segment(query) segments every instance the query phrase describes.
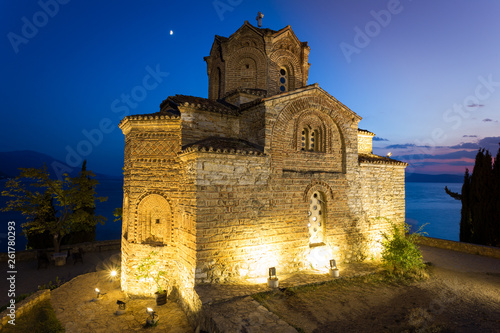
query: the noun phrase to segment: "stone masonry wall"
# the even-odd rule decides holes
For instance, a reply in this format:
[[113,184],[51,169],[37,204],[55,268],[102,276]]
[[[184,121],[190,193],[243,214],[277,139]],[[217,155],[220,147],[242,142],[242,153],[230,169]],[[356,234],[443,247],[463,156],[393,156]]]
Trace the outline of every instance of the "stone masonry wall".
[[[286,171],[279,175],[272,174],[269,169],[270,157],[245,157],[230,154],[198,153],[197,174],[198,193],[197,202],[197,255],[196,282],[221,282],[244,277],[261,277],[266,275],[268,267],[276,266],[281,273],[305,269],[318,265],[325,269],[329,259],[336,258],[339,263],[360,260],[368,257],[367,249],[360,248],[359,244],[365,237],[366,231],[355,223],[356,219],[350,212],[347,200],[349,188],[345,175],[341,173],[332,174],[327,172],[309,173]],[[308,211],[310,206],[309,199],[314,191],[319,191],[324,194],[326,202],[325,236],[323,245],[311,248],[309,244]]]
[[217,98],[220,89],[222,96],[237,88],[265,89],[270,96],[282,93],[280,79],[280,69],[285,67],[287,74],[286,91],[301,88],[307,84],[309,68],[309,47],[298,40],[291,29],[285,27],[281,33],[273,35],[255,28],[246,23],[229,38],[224,40],[214,41],[210,55],[204,58],[207,62],[207,72],[209,76],[209,98],[213,100]]
[[246,140],[264,147],[265,139],[265,132],[264,128],[265,118],[264,116],[265,112],[265,108],[260,105],[243,111],[240,117],[240,129],[239,138]]
[[[157,261],[154,270],[167,272],[164,287],[176,288],[181,296],[183,306],[188,313],[195,312],[200,303],[194,291],[195,247],[195,193],[193,189],[194,183],[189,174],[191,169],[176,157],[181,147],[181,132],[180,119],[129,119],[120,125],[125,135],[124,197],[123,214],[122,259],[122,290],[133,295],[149,295],[156,291],[156,285],[150,280],[138,278],[137,268],[148,256]],[[156,228],[160,228],[159,232],[154,232]]]
[[[358,143],[357,120],[345,109],[322,98],[320,93],[304,96],[299,93],[295,96],[284,98],[277,103],[266,102],[266,134],[265,149],[272,157],[242,157],[238,155],[200,153],[197,158],[197,249],[196,282],[221,282],[235,278],[266,276],[268,267],[275,266],[281,272],[298,270],[312,267],[325,268],[329,259],[334,258],[340,263],[355,261],[378,256],[381,249],[379,241],[382,232],[388,230],[390,223],[378,217],[385,217],[395,222],[404,221],[404,166],[359,164],[357,154]],[[292,151],[288,150],[293,143],[293,133],[289,129],[294,122],[294,114],[311,109],[330,117],[339,129],[341,140],[332,142],[337,146],[341,167],[333,168],[328,164],[316,163],[315,157],[324,161],[329,154]],[[310,231],[308,214],[310,197],[316,190],[325,198],[324,236],[322,244],[309,244]]]
[[182,107],[182,144],[183,146],[206,138],[211,136],[237,138],[239,134],[240,122],[238,118],[234,116],[226,115],[213,112],[194,110],[196,109],[190,108]]
[[360,174],[360,193],[365,219],[363,228],[367,231],[366,235],[369,252],[371,257],[378,257],[381,247],[382,233],[390,231],[391,223],[400,224],[405,222],[405,166],[397,165],[379,164],[361,163],[359,170]]
[[[389,221],[378,217],[386,217],[396,223],[404,220],[404,167],[379,166],[365,165],[360,177],[362,183],[358,198],[362,205],[354,212],[349,205],[349,193],[355,191],[355,184],[349,184],[345,174],[318,173],[310,174],[285,170],[279,177],[265,170],[270,160],[266,157],[255,157],[253,161],[229,156],[217,156],[205,154],[199,158],[198,182],[199,186],[197,221],[197,253],[196,282],[222,282],[243,277],[261,277],[267,275],[267,268],[275,266],[280,273],[310,268],[325,268],[330,258],[335,258],[339,264],[379,257],[381,249],[381,233],[389,230]],[[309,199],[315,190],[323,193],[326,201],[324,245],[311,248],[309,242],[308,215]]]
[[358,133],[358,153],[362,153],[371,154],[372,152],[372,143],[373,135],[369,135],[361,133]]

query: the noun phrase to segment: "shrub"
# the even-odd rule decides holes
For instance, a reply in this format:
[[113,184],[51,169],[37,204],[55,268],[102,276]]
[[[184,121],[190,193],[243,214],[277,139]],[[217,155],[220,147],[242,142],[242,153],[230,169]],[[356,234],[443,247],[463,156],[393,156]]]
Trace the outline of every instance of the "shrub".
[[423,226],[415,233],[409,233],[410,227],[408,224],[397,224],[391,223],[391,230],[390,234],[384,233],[382,243],[383,247],[382,256],[382,263],[386,270],[389,274],[397,277],[414,278],[422,278],[426,276],[425,270],[425,266],[421,252],[417,246],[416,241],[422,234],[421,230]]
[[53,290],[59,287],[66,282],[65,281],[64,279],[60,279],[57,275],[56,278],[55,282],[49,281],[49,283],[47,284],[43,284],[38,286],[38,290],[42,290],[47,289]]

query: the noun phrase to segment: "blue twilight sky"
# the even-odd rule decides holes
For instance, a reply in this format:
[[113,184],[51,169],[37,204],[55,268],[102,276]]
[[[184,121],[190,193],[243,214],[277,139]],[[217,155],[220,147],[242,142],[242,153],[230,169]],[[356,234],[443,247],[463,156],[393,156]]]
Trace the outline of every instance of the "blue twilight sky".
[[117,125],[125,113],[135,114],[157,112],[161,101],[170,95],[181,94],[207,97],[208,81],[203,57],[208,55],[215,35],[229,36],[247,20],[255,25],[257,11],[264,12],[263,27],[278,30],[290,24],[300,41],[308,41],[311,50],[309,84],[316,83],[362,117],[360,127],[377,133],[374,152],[384,155],[391,150],[393,157],[410,162],[409,172],[438,173],[463,173],[466,166],[471,166],[478,147],[485,147],[496,153],[500,139],[500,2],[496,0],[467,1],[463,0],[383,0],[300,1],[296,0],[254,1],[244,0],[168,1],[151,0],[131,1],[23,0],[0,2],[1,65],[0,92],[2,103],[2,117],[0,132],[0,151],[33,150],[47,154],[73,165],[81,158],[87,158],[89,168],[96,172],[120,175],[123,162],[124,139]]

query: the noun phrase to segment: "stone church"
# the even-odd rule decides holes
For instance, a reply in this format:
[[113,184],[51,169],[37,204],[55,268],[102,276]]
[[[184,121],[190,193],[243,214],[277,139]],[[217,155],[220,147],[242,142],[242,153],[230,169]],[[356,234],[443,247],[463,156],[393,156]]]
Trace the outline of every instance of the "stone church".
[[209,84],[208,98],[180,95],[170,96],[162,102],[158,112],[125,117],[119,125],[125,136],[124,189],[122,239],[122,289],[129,294],[150,294],[155,291],[154,278],[138,278],[137,269],[145,259],[154,259],[155,269],[166,273],[164,283],[177,289],[188,310],[195,310],[198,303],[194,285],[266,277],[269,267],[276,267],[277,274],[308,269],[324,269],[332,258],[340,264],[379,256],[381,235],[389,226],[389,222],[402,223],[405,217],[405,163],[372,154],[373,133],[357,128],[361,117],[316,84],[308,84],[310,48],[306,42],[301,42],[289,26],[277,31],[256,27],[246,22],[229,37],[215,36],[209,56],[205,57]]

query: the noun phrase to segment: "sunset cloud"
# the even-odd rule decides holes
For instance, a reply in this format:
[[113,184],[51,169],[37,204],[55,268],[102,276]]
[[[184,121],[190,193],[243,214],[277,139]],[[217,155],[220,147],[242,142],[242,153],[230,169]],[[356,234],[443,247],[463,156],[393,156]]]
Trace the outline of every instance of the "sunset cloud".
[[463,142],[455,145],[447,146],[420,146],[410,143],[389,145],[383,148],[377,148],[379,154],[383,154],[390,149],[392,153],[393,158],[409,163],[408,172],[427,173],[463,173],[466,168],[472,169],[474,164],[475,157],[479,149],[485,149],[495,156],[499,148],[500,136],[485,137],[479,140],[477,135],[464,135],[463,138],[471,138],[475,142]]

